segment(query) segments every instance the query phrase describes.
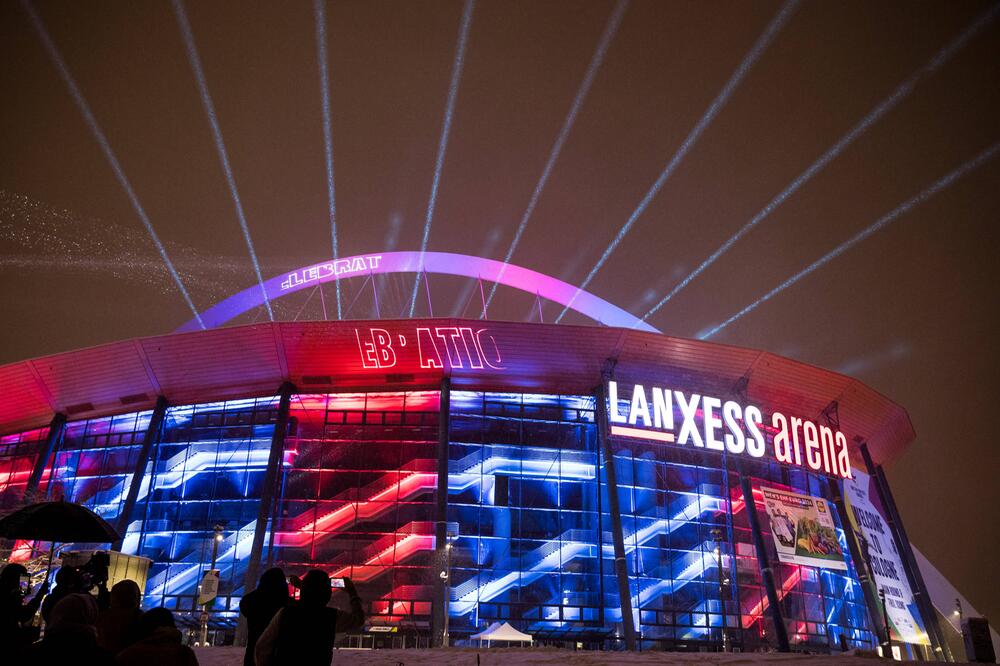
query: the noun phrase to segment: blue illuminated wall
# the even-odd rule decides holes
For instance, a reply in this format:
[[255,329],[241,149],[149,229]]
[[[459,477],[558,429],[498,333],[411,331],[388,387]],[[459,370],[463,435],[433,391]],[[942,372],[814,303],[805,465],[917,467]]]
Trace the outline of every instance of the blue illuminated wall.
[[222,540],[218,543],[216,568],[220,570],[219,596],[211,605],[216,618],[236,618],[259,507],[259,500],[277,415],[278,397],[267,397],[168,408],[160,441],[153,451],[122,550],[153,559],[144,598],[145,607],[159,606],[194,613],[198,581],[211,562],[216,523],[222,526]]
[[452,557],[451,633],[459,633],[504,620],[534,633],[601,632],[605,624],[605,609],[618,604],[609,567],[601,579],[601,530],[610,530],[606,514],[602,520],[596,477],[598,467],[596,427],[592,397],[461,392],[451,392],[450,468],[448,520],[458,524],[460,534],[453,540]]

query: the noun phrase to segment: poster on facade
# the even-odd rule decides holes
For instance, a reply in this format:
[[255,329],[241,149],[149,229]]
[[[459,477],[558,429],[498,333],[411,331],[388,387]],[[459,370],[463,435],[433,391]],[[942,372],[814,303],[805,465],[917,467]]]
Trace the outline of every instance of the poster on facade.
[[843,493],[850,522],[855,533],[864,537],[868,552],[866,557],[875,587],[873,595],[878,596],[878,590],[884,590],[888,615],[894,640],[929,646],[930,642],[906,577],[898,547],[889,528],[885,513],[874,487],[874,479],[854,469],[853,479],[845,479],[843,483]]
[[843,570],[847,567],[828,502],[823,499],[762,486],[764,501],[777,551],[779,562]]

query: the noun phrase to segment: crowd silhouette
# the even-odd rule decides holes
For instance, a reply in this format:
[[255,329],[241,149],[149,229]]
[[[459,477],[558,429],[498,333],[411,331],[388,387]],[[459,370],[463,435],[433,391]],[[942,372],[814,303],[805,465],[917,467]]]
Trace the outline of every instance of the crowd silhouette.
[[[11,562],[0,571],[0,644],[9,663],[69,663],[81,666],[198,666],[197,653],[185,644],[172,612],[163,607],[142,611],[140,587],[132,580],[119,581],[109,591],[106,586],[107,578],[93,580],[75,567],[61,567],[55,577],[56,584],[50,594],[47,580],[31,595],[31,579],[25,566]],[[256,589],[244,596],[239,610],[246,620],[247,640],[244,666],[276,666],[283,663],[301,666],[328,666],[332,661],[334,644],[338,635],[361,627],[365,619],[361,601],[350,578],[343,578],[343,589],[350,598],[350,611],[329,607],[334,588],[328,574],[315,568],[300,578],[287,578],[282,570],[274,567],[263,574]],[[34,619],[40,610],[43,622],[40,628]],[[298,600],[289,591],[290,585],[297,590]]]

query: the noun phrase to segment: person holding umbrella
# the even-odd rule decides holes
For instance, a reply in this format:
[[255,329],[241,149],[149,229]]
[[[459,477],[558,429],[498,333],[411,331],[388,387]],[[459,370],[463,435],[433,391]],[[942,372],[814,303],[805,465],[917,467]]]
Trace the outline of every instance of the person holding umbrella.
[[44,502],[29,505],[0,519],[0,538],[49,542],[50,548],[46,581],[51,571],[56,543],[115,543],[119,538],[117,531],[102,518],[92,511],[81,505],[60,500],[53,502]]
[[20,564],[10,563],[0,573],[0,645],[4,646],[4,650],[17,654],[33,642],[37,636],[36,628],[24,626],[37,612],[43,598],[48,591],[48,581],[44,582],[31,600],[25,604],[24,600],[30,592],[30,577],[26,568]]
[[[50,546],[47,571],[44,582],[38,594],[27,604],[22,603],[31,581],[27,571],[22,565],[9,564],[0,575],[0,646],[19,645],[18,641],[26,636],[20,624],[34,616],[47,590],[56,543],[112,543],[118,541],[119,536],[114,528],[94,512],[80,505],[60,500],[55,502],[44,502],[29,505],[0,519],[0,538],[48,542]],[[35,639],[32,633],[28,641]]]

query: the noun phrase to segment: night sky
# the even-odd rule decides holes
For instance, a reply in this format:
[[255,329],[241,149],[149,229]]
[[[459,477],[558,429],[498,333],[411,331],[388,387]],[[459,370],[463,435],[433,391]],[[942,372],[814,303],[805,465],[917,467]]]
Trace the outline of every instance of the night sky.
[[[1000,504],[996,424],[1000,359],[996,336],[1000,199],[1000,156],[996,156],[710,339],[771,351],[856,377],[908,408],[919,437],[888,473],[912,541],[986,614],[1000,619]],[[990,9],[991,3],[971,1],[811,2],[798,6],[700,134],[588,288],[640,316],[901,85]],[[169,332],[192,316],[19,1],[0,1],[0,363],[121,339]],[[783,6],[781,2],[634,2],[628,6],[511,261],[580,284]],[[169,2],[43,2],[34,4],[199,309],[255,283],[255,276],[173,7]],[[649,319],[669,335],[694,337],[718,324],[1000,139],[1000,17],[994,16],[722,257]],[[476,3],[427,249],[504,258],[615,5],[611,2],[493,1]],[[326,20],[336,211],[340,255],[420,248],[463,8],[462,2],[328,2]],[[312,2],[190,2],[185,6],[263,277],[332,257],[316,32]],[[470,294],[465,283],[432,277],[435,314],[460,314]],[[383,316],[398,316],[408,302],[413,276],[391,276],[378,280]],[[532,310],[532,298],[502,290],[488,315],[522,321]],[[343,286],[349,317],[374,316],[370,295],[358,279]],[[304,292],[274,304],[280,319],[321,317]],[[543,315],[550,322],[562,309],[549,303]]]

